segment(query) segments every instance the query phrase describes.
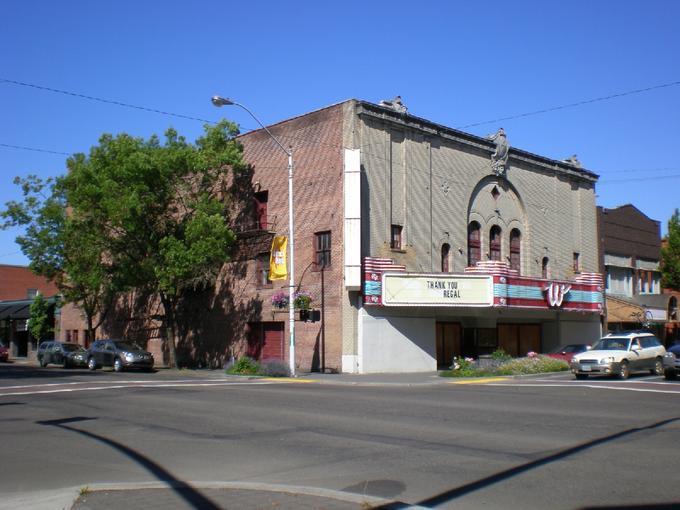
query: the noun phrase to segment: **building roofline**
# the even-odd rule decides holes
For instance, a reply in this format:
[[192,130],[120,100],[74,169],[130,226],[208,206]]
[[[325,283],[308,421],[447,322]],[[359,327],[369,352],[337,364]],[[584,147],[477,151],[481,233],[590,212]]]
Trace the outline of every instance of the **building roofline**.
[[[492,152],[496,149],[494,142],[486,138],[443,125],[408,113],[401,113],[386,107],[381,106],[368,101],[360,100],[355,100],[364,111],[359,113],[367,113],[385,120],[394,122],[406,127],[410,127],[424,131],[431,134],[437,134],[445,138],[451,138],[459,142]],[[510,146],[509,151],[510,157],[576,176],[594,182],[598,179],[599,175],[589,170],[577,167],[566,162],[542,156]]]
[[633,208],[643,216],[650,221],[659,224],[661,223],[660,220],[656,220],[651,218],[632,203],[628,203],[613,207],[598,206],[605,215],[609,211],[614,211],[619,209],[628,208]]
[[[401,113],[366,100],[350,98],[298,115],[267,125],[268,130],[300,118],[352,102],[359,106],[358,114],[367,113],[385,120],[433,134],[437,134],[445,138],[449,138],[464,144],[471,145],[483,150],[492,152],[496,149],[494,142],[486,138],[443,125],[408,113]],[[557,170],[570,175],[593,182],[597,181],[599,175],[589,170],[577,167],[566,162],[542,156],[510,146],[509,157],[522,161],[535,164],[553,170]],[[258,128],[239,135],[235,138],[242,138],[263,129]]]

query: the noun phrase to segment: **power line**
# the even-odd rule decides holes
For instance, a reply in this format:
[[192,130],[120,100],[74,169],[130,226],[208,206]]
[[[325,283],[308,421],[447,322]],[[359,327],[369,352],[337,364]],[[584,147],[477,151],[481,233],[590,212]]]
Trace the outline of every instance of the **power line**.
[[597,184],[621,183],[625,182],[646,181],[656,180],[671,179],[680,178],[680,174],[674,174],[670,175],[651,177],[628,178],[624,179],[605,179],[597,182]]
[[44,149],[39,148],[22,146],[0,143],[0,146],[10,148],[22,150],[33,151],[38,152],[49,153],[57,155],[62,155],[69,156],[72,154],[63,152],[55,151]]
[[141,106],[134,105],[112,100],[62,90],[18,81],[0,78],[0,82],[10,83],[15,85],[33,88],[89,100],[140,110],[180,118],[199,121],[206,123],[213,123],[215,122],[204,119],[160,110]]
[[496,123],[501,121],[512,120],[559,110],[580,106],[587,104],[603,101],[625,96],[637,94],[663,88],[680,85],[680,81],[673,82],[625,92],[581,101],[554,107],[495,119],[461,126],[455,129],[463,129],[488,124]]

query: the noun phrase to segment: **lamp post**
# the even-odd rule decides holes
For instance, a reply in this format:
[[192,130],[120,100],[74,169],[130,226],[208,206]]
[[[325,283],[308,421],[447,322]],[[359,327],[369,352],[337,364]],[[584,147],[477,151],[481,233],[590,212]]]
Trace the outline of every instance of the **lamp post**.
[[289,280],[289,362],[290,372],[292,376],[296,376],[295,361],[295,328],[294,305],[295,292],[294,263],[294,220],[293,197],[293,155],[292,148],[286,149],[280,142],[256,116],[244,105],[230,99],[217,96],[213,96],[211,100],[216,107],[229,106],[234,105],[243,109],[257,122],[288,157],[288,198],[289,220],[289,261],[290,265]]

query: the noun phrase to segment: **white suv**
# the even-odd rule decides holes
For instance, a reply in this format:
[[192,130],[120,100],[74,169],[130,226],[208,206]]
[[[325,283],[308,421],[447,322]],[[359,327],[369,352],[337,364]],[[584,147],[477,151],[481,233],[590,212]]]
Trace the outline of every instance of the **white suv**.
[[572,359],[570,366],[572,372],[577,379],[584,379],[591,375],[614,375],[625,380],[632,372],[649,370],[652,374],[663,375],[663,359],[666,352],[661,342],[652,333],[639,331],[627,332],[612,333],[600,339],[591,350],[575,355]]

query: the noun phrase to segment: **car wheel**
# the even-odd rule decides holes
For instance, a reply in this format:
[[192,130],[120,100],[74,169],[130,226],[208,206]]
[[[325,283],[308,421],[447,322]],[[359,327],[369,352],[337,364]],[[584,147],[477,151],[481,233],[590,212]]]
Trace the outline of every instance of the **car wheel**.
[[650,371],[653,375],[657,375],[658,376],[663,375],[664,372],[663,367],[663,363],[661,358],[656,358],[654,365],[654,368]]
[[675,380],[677,377],[677,373],[675,369],[666,369],[664,372],[664,377],[668,380]]
[[617,374],[619,379],[623,379],[624,380],[628,378],[630,374],[629,366],[627,361],[622,361],[619,368],[618,374]]
[[97,366],[97,364],[94,358],[93,357],[89,357],[91,358],[88,358],[87,365],[89,369],[93,371],[96,370]]
[[123,365],[120,359],[118,358],[117,357],[114,361],[113,367],[115,372],[122,372],[123,370]]
[[63,367],[64,369],[68,369],[70,366],[70,365],[67,359],[64,359],[63,363]]
[[584,380],[588,378],[588,374],[575,374],[576,379],[580,380]]
[[42,368],[45,368],[47,365],[48,364],[44,358],[43,358],[39,360],[39,363]]

